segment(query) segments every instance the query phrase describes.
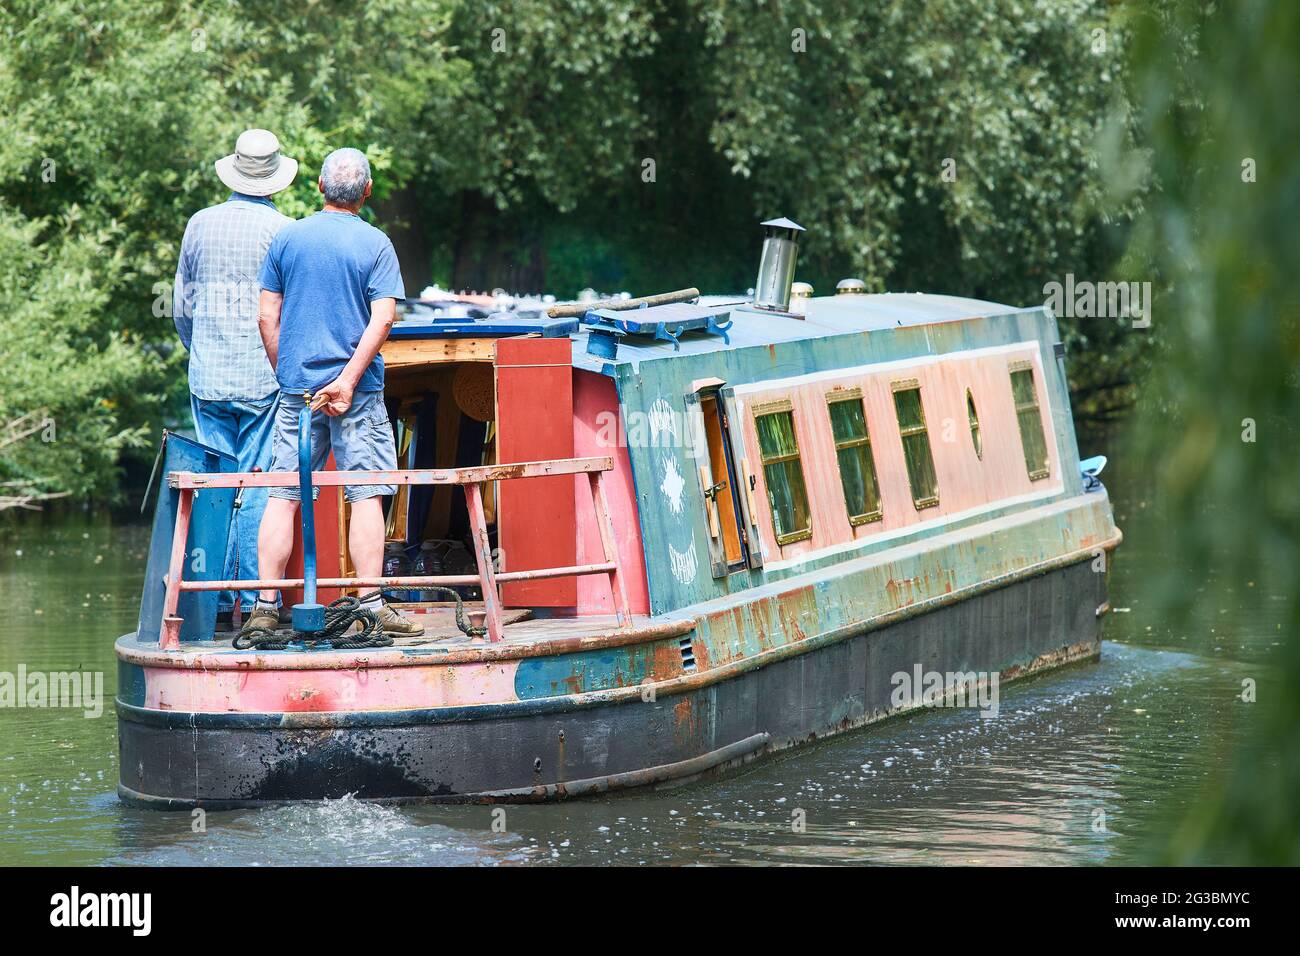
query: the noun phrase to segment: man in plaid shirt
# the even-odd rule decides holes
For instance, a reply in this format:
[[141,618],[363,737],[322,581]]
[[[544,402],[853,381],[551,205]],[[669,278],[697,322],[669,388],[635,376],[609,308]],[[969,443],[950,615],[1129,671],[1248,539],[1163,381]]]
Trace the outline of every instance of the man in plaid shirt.
[[[234,153],[215,162],[217,176],[233,191],[227,201],[198,211],[188,222],[182,244],[173,293],[173,317],[181,342],[190,353],[189,380],[193,418],[199,441],[237,458],[240,471],[266,470],[270,465],[273,429],[279,402],[279,386],[260,337],[257,318],[262,262],[274,236],[292,220],[280,213],[268,197],[292,184],[298,162],[282,156],[276,135],[254,128],[239,135]],[[234,513],[223,575],[228,579],[257,579],[257,535],[267,496],[267,489],[244,489],[241,507]],[[236,599],[232,592],[221,592],[218,620],[228,620]],[[245,613],[254,606],[255,590],[241,593],[240,604]]]

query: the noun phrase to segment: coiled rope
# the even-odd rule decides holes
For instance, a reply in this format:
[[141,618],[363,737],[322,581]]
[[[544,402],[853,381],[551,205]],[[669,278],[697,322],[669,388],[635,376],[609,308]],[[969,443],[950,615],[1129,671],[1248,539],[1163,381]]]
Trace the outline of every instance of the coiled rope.
[[[245,628],[234,637],[233,648],[241,650],[286,650],[292,645],[314,650],[327,645],[334,649],[361,649],[387,647],[393,645],[393,638],[383,632],[378,614],[362,606],[364,602],[380,597],[382,592],[378,590],[358,597],[344,596],[330,603],[325,610],[325,627],[319,632],[292,631],[287,635],[279,631],[266,628]],[[458,593],[448,588],[432,586],[387,589],[398,592],[433,591],[450,597],[455,603],[455,619],[458,629],[470,637],[485,636],[487,627],[470,625],[465,617],[462,599]],[[354,633],[347,633],[358,621],[362,626]]]

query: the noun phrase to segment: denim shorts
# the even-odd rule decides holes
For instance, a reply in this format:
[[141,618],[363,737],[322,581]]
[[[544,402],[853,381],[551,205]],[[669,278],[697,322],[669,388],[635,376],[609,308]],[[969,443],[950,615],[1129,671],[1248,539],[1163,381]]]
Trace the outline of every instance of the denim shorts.
[[[395,443],[382,391],[354,392],[351,408],[341,416],[327,416],[323,410],[312,413],[312,471],[324,471],[331,450],[334,455],[337,469],[344,471],[374,470],[397,471]],[[298,472],[298,433],[299,415],[304,405],[303,394],[282,391],[275,426],[272,455],[272,471]],[[394,495],[397,489],[395,485],[345,486],[346,501],[354,502],[381,495]],[[300,489],[295,485],[270,489],[270,497],[299,501]],[[314,487],[313,496],[319,496],[319,487]]]

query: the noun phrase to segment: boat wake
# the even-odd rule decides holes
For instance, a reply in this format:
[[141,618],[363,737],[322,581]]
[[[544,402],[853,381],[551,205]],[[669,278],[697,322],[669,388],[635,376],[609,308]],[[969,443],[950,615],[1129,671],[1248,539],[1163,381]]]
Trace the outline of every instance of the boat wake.
[[[337,799],[255,810],[207,814],[207,832],[189,832],[173,843],[155,846],[144,852],[124,855],[119,862],[128,865],[179,865],[232,864],[256,866],[312,865],[498,865],[529,862],[532,853],[515,834],[457,830],[437,823],[420,821],[409,809],[371,803],[350,795]],[[149,814],[148,824],[163,816],[174,818],[176,827],[190,829],[191,814]]]

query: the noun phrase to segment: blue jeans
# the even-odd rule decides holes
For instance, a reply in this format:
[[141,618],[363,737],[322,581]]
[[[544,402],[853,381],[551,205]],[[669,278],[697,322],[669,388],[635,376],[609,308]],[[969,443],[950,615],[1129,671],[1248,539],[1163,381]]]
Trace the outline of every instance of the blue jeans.
[[[272,440],[280,393],[276,391],[261,399],[230,401],[210,401],[191,396],[191,408],[199,441],[236,458],[240,472],[251,472],[255,467],[268,471],[271,463]],[[259,527],[267,498],[267,488],[249,488],[244,490],[241,507],[234,511],[224,573],[226,579],[254,579],[258,578],[257,545]],[[230,611],[234,604],[234,592],[222,591],[217,605],[220,611]],[[256,597],[256,590],[241,591],[241,607],[251,609]]]

